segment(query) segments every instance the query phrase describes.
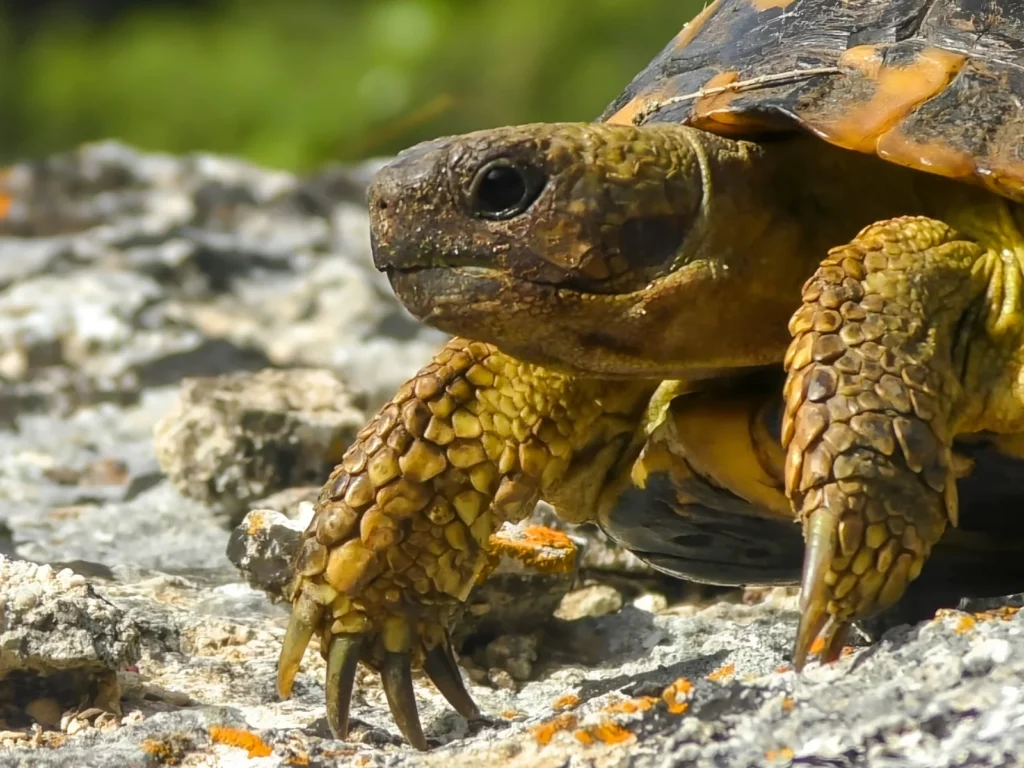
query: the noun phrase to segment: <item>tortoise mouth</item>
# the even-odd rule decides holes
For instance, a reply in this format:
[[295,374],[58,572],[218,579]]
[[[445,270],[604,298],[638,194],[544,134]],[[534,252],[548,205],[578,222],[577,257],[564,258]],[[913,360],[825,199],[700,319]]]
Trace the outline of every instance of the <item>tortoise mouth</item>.
[[[435,325],[447,319],[460,317],[468,307],[482,303],[490,303],[501,299],[502,290],[509,286],[509,276],[500,270],[476,265],[470,266],[446,266],[417,266],[401,267],[389,266],[383,269],[397,298],[418,320]],[[438,325],[443,330],[450,330]]]

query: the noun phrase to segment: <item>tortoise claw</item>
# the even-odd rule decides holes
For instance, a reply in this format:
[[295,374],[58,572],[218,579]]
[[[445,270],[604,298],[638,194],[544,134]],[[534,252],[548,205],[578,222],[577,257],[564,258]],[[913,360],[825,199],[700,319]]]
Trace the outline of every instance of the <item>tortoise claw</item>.
[[445,636],[444,641],[425,653],[424,670],[436,687],[459,714],[470,720],[476,720],[483,717],[465,686],[449,638]]
[[827,512],[819,511],[811,515],[806,527],[806,546],[800,593],[800,617],[793,660],[794,667],[798,672],[804,667],[812,646],[828,620],[828,593],[825,578],[828,573],[837,530],[837,521]]
[[349,727],[349,713],[356,670],[365,637],[363,634],[339,634],[332,638],[328,654],[326,680],[326,700],[328,724],[335,737],[342,740],[347,739]]
[[305,651],[324,611],[323,607],[302,595],[293,605],[286,633],[282,645],[278,663],[277,690],[280,697],[285,700],[290,697],[293,683]]
[[420,723],[413,687],[411,669],[412,656],[410,652],[393,652],[387,651],[384,655],[380,670],[383,688],[394,720],[410,744],[420,751],[427,751],[428,745]]

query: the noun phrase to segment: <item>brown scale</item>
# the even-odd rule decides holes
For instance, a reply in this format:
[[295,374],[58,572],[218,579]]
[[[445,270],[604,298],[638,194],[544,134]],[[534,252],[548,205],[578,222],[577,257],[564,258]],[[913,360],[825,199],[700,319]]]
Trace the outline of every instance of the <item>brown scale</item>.
[[[868,227],[851,245],[834,249],[804,288],[804,303],[789,323],[794,338],[787,355],[786,408],[781,441],[787,450],[786,488],[805,527],[807,549],[801,597],[802,617],[795,662],[801,667],[814,637],[824,631],[824,658],[833,659],[838,655],[848,622],[893,605],[917,575],[948,522],[957,518],[953,456],[943,436],[945,417],[933,393],[941,388],[940,375],[928,366],[929,358],[943,353],[930,348],[921,302],[907,273],[926,262],[933,250],[958,239],[945,225],[928,220],[907,218]],[[980,249],[972,244],[959,243],[975,259]]]

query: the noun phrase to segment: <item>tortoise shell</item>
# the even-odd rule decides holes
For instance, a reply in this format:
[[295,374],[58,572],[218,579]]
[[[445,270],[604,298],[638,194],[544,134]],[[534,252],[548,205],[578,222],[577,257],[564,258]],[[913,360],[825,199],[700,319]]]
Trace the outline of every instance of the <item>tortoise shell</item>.
[[643,70],[600,118],[604,121],[639,125],[654,122],[676,122],[735,138],[753,138],[782,131],[805,130],[839,147],[880,156],[884,160],[930,173],[979,184],[998,194],[1024,203],[1024,2],[1017,0],[714,0]]

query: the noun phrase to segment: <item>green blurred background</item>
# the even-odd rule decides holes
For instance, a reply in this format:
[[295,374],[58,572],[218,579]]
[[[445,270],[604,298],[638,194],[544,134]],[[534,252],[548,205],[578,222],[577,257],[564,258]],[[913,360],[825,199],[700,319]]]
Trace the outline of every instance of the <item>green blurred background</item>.
[[46,154],[89,140],[115,137],[147,149],[180,152],[199,149],[245,156],[259,163],[303,171],[333,160],[349,161],[392,152],[424,138],[510,123],[593,118],[702,5],[702,0],[0,0],[0,162]]

